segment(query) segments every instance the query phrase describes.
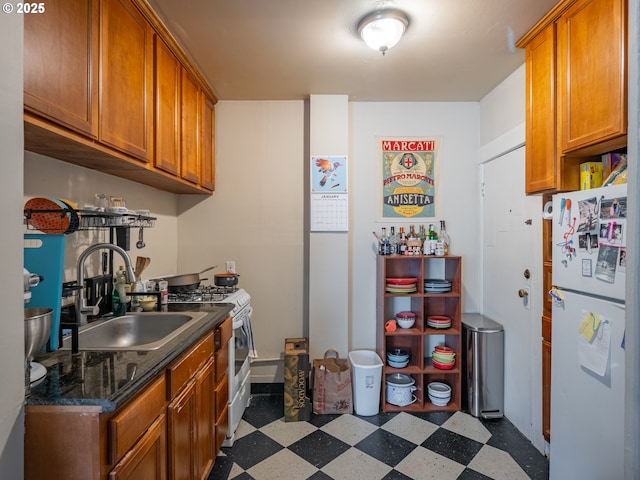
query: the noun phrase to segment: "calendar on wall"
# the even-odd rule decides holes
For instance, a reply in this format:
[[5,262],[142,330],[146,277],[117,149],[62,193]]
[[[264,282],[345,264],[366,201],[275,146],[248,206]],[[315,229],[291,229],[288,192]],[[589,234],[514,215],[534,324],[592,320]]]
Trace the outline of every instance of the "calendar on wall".
[[339,232],[348,231],[348,201],[347,178],[347,156],[311,156],[311,172],[310,227],[311,231]]

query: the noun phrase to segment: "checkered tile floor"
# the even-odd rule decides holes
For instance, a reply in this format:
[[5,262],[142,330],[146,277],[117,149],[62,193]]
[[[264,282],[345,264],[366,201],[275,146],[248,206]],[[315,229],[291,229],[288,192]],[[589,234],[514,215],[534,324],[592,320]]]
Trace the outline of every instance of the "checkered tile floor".
[[281,395],[254,395],[237,430],[233,448],[222,448],[208,480],[400,480],[405,479],[470,480],[493,479],[497,480],[548,479],[548,462],[518,430],[506,419],[482,421],[463,412],[436,412],[416,414],[400,413],[382,413],[369,417],[353,415],[312,415],[310,422],[283,422],[283,400]]

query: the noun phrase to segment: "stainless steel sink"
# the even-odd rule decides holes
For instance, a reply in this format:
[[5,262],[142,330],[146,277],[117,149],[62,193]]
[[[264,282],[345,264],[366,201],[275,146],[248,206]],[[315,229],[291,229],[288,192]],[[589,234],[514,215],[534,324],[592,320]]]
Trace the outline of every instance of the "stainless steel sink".
[[[91,323],[79,329],[79,350],[106,350],[110,351],[127,350],[149,351],[158,349],[174,338],[200,321],[207,316],[207,312],[141,312]],[[71,338],[64,338],[61,349],[71,349]]]

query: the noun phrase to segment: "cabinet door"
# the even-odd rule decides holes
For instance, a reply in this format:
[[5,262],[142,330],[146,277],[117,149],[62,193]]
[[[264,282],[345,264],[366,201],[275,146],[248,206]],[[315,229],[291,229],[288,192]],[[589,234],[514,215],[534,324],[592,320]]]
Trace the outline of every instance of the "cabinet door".
[[167,478],[166,437],[166,416],[162,413],[140,440],[110,472],[108,478],[111,480],[136,480],[140,479],[151,480],[164,480]]
[[98,0],[67,0],[63,2],[53,2],[46,4],[46,14],[33,14],[24,16],[24,100],[25,110],[38,114],[63,126],[96,138],[97,134],[98,77],[97,72],[99,17]]
[[214,451],[215,443],[215,407],[214,400],[215,378],[214,362],[212,358],[200,371],[196,377],[196,395],[197,401],[196,424],[196,436],[197,454],[196,479],[206,480],[211,469],[215,461],[215,456],[217,452]]
[[527,107],[526,130],[526,193],[529,194],[552,190],[556,187],[557,163],[556,154],[556,102],[555,81],[556,69],[555,24],[551,24],[536,36],[526,47],[526,103]]
[[211,191],[215,191],[215,116],[214,103],[206,95],[201,94],[202,101],[201,132],[200,171],[200,183],[202,187]]
[[171,479],[176,480],[191,479],[195,478],[196,439],[195,430],[197,405],[196,398],[196,383],[192,379],[183,390],[168,406],[168,440],[169,474]]
[[153,29],[129,0],[104,0],[101,4],[100,79],[100,141],[146,162],[151,161],[152,147],[152,129],[153,103],[152,99],[153,73]]
[[154,79],[155,119],[155,142],[154,163],[155,167],[177,176],[180,174],[180,92],[181,64],[162,39],[155,35],[154,44],[154,69],[155,75]]
[[199,100],[200,94],[198,84],[186,70],[182,68],[181,91],[181,176],[184,179],[194,183],[199,183],[200,176],[199,161],[199,117],[200,109]]
[[626,0],[579,0],[561,16],[558,22],[558,52],[559,108],[562,152],[569,152],[621,136],[626,134],[627,107],[626,94]]

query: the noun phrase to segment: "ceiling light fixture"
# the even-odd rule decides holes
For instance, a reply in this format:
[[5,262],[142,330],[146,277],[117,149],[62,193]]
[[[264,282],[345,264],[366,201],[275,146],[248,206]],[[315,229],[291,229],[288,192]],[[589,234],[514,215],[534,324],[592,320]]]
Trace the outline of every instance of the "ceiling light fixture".
[[405,13],[399,10],[393,9],[383,9],[371,12],[362,18],[358,23],[357,30],[361,37],[370,48],[381,51],[382,55],[385,55],[386,51],[397,44],[405,32],[409,24],[409,19]]

